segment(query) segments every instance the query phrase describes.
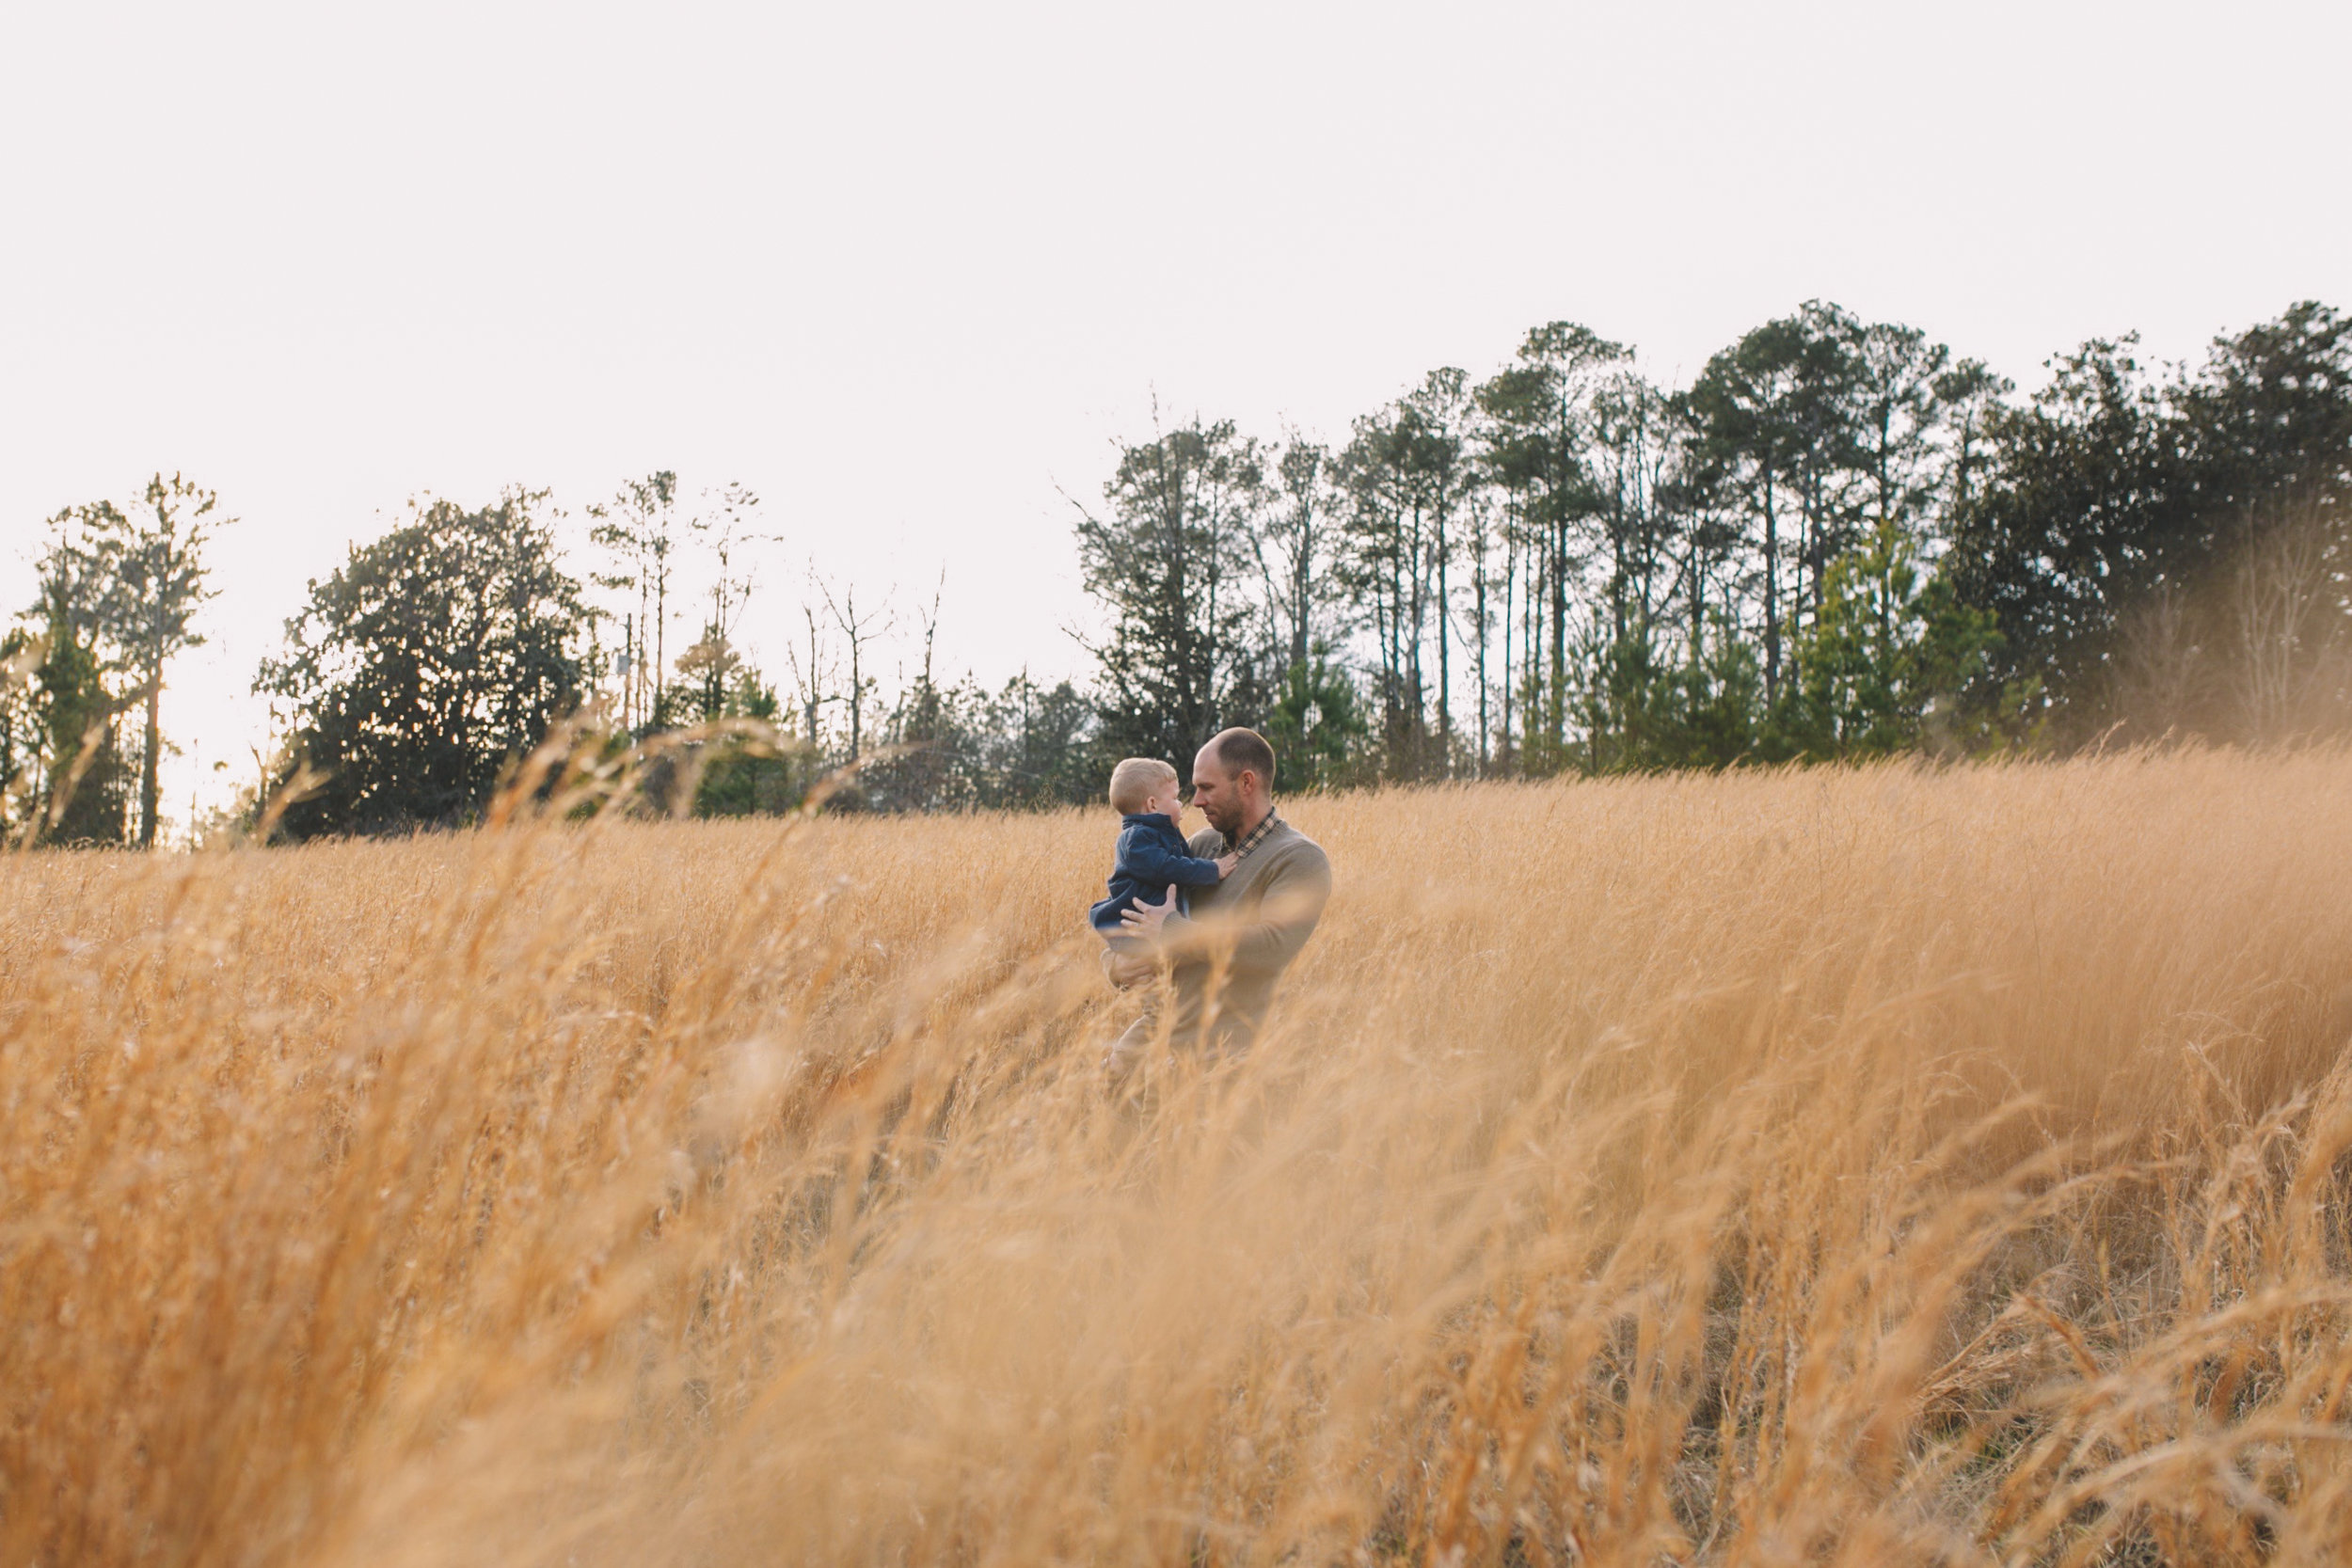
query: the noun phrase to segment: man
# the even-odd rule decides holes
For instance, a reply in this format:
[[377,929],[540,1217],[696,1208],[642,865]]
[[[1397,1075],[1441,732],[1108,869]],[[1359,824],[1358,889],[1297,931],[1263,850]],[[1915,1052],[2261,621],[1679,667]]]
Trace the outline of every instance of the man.
[[[1168,1040],[1174,1049],[1219,1056],[1246,1053],[1263,1024],[1278,979],[1311,936],[1331,890],[1331,872],[1325,850],[1279,816],[1272,802],[1275,759],[1264,737],[1248,729],[1230,727],[1200,750],[1191,771],[1195,801],[1211,826],[1188,840],[1188,854],[1206,859],[1236,855],[1234,869],[1216,885],[1190,890],[1189,913],[1179,913],[1174,887],[1158,903],[1140,903],[1125,911],[1122,923],[1128,935],[1140,939],[1170,972],[1176,999]],[[1149,1013],[1113,1045],[1109,1064],[1115,1081],[1137,1067],[1158,1030]],[[1152,979],[1155,958],[1112,951],[1103,960],[1114,983],[1126,988]]]

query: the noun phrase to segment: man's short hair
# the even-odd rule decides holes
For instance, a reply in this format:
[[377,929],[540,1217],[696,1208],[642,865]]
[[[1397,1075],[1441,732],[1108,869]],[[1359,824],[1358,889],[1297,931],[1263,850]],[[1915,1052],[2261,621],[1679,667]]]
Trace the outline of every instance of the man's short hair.
[[1157,758],[1129,757],[1119,762],[1112,772],[1108,788],[1108,800],[1112,807],[1123,816],[1141,812],[1149,799],[1165,785],[1172,784],[1178,779],[1177,770],[1169,764]]
[[1275,757],[1269,743],[1258,733],[1246,727],[1227,728],[1212,738],[1210,746],[1226,771],[1236,776],[1244,770],[1255,771],[1270,792],[1275,779]]

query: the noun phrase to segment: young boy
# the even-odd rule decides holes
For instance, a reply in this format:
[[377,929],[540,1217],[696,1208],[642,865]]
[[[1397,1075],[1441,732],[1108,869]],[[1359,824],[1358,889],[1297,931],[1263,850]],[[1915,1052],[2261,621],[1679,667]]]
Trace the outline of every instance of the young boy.
[[1171,884],[1186,887],[1214,885],[1238,864],[1238,855],[1229,854],[1214,860],[1190,856],[1179,825],[1184,812],[1175,768],[1157,759],[1130,757],[1116,765],[1108,789],[1109,803],[1123,816],[1113,873],[1108,882],[1108,896],[1091,907],[1089,924],[1115,948],[1131,951],[1136,940],[1126,936],[1120,917],[1138,901],[1160,903]]

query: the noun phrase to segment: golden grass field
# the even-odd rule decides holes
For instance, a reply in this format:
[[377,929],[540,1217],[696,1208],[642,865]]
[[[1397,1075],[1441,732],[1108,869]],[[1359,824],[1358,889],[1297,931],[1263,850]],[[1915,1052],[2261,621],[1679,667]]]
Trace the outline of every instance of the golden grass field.
[[1142,1108],[1106,1102],[1096,1061],[1135,1004],[1104,986],[1082,914],[1108,866],[1110,816],[510,826],[466,836],[160,857],[30,853],[8,862],[0,902],[1,1563],[194,1564],[2324,1562],[2352,1549],[2352,754],[2192,754],[1937,771],[1908,767],[1379,793],[1289,802],[1335,862],[1339,891],[1257,1053],[1212,1074],[1159,1067]]

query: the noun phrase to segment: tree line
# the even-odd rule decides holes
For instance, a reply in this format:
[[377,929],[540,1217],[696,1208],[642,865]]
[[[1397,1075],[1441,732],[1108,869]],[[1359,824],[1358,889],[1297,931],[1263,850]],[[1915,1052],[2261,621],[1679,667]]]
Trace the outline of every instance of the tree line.
[[2052,361],[2049,384],[2029,395],[1919,331],[1815,302],[1744,334],[1679,389],[1651,382],[1629,349],[1571,323],[1540,325],[1487,377],[1445,367],[1352,424],[1344,441],[1248,436],[1231,422],[1196,420],[1130,449],[1077,531],[1089,586],[1113,612],[1100,658],[1099,721],[1111,745],[1178,754],[1226,721],[1257,723],[1319,783],[1505,777],[1926,753],[1977,755],[2177,736],[2257,744],[2341,729],[2348,717],[2346,486],[2352,483],[2352,326],[2316,303],[2217,342],[2199,367],[2150,367],[2131,340],[2092,341]]
[[[676,807],[718,816],[793,809],[825,778],[837,807],[885,810],[1020,808],[1092,800],[1118,755],[1188,757],[1217,728],[1248,723],[1274,738],[1294,788],[1924,754],[1975,757],[2174,737],[2258,745],[2340,732],[2352,719],[2352,322],[2316,302],[2213,343],[2200,365],[2149,365],[2131,338],[2083,343],[2030,395],[1917,330],[1812,301],[1741,336],[1678,388],[1654,383],[1629,348],[1569,322],[1541,325],[1486,375],[1440,367],[1333,438],[1195,416],[1122,447],[1097,500],[1073,508],[1082,580],[1104,612],[1089,684],[945,680],[932,668],[939,596],[912,616],[815,577],[785,610],[746,566],[765,534],[759,498],[739,484],[687,494],[672,471],[644,475],[588,510],[593,557],[578,574],[557,547],[547,494],[516,488],[481,506],[431,500],[317,583],[255,680],[283,714],[288,748],[276,774],[316,780],[279,822],[294,836],[462,823],[479,813],[508,763],[566,718],[587,713],[617,752],[692,728],[654,776]],[[89,502],[51,518],[35,601],[0,643],[0,813],[9,832],[63,842],[153,844],[165,664],[196,641],[217,498],[179,477],[157,476],[135,506]],[[874,652],[893,633],[919,634],[920,666],[884,695]],[[739,641],[755,605],[783,668],[754,669]]]

